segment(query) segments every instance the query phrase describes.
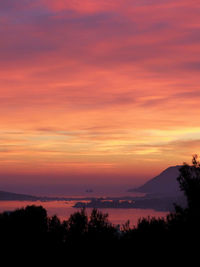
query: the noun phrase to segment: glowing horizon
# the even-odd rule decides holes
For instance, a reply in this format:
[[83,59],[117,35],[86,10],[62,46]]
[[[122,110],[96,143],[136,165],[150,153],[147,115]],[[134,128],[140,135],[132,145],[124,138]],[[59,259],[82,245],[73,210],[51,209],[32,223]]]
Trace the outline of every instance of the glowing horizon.
[[104,177],[114,183],[125,183],[131,181],[131,174],[134,181],[155,175],[168,166],[182,164],[183,161],[191,162],[192,155],[200,152],[200,88],[200,37],[200,1],[172,0],[148,0],[84,0],[34,0],[12,0],[0,2],[0,27],[1,31],[0,54],[0,139],[0,174],[34,175],[58,174],[67,183],[70,176],[78,177],[75,183],[87,180],[87,176],[98,180]]

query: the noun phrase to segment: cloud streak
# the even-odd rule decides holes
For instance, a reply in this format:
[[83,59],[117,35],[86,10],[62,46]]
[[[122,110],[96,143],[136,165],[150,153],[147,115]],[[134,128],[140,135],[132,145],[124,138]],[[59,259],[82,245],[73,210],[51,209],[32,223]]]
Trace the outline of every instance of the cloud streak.
[[[192,153],[198,153],[199,143],[196,129],[200,126],[197,120],[200,116],[199,101],[200,37],[200,25],[199,21],[200,7],[198,1],[193,0],[189,2],[185,0],[165,1],[113,0],[59,1],[51,0],[21,1],[0,1],[0,29],[1,33],[0,52],[0,100],[1,142],[0,153],[2,161],[0,172],[9,172],[11,168],[17,172],[32,172],[36,169],[40,172],[47,172],[52,163],[51,171],[72,174],[79,168],[79,173],[95,173],[96,177],[105,172],[125,174],[130,177],[131,173],[147,175],[141,166],[145,160],[149,168],[149,174],[171,164],[178,164],[189,159]],[[187,131],[191,134],[184,141],[181,136]],[[165,133],[164,136],[157,136],[159,132]],[[175,130],[179,134],[171,137]],[[107,167],[101,169],[100,165]],[[153,137],[152,132],[157,133]],[[65,162],[71,162],[71,166]]]

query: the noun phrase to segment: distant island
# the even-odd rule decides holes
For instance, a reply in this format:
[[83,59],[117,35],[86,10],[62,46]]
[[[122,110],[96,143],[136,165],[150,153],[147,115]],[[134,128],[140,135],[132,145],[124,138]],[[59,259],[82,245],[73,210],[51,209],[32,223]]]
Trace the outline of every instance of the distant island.
[[129,197],[122,198],[112,198],[114,199],[106,198],[105,199],[99,198],[94,198],[88,202],[82,201],[76,203],[73,207],[78,208],[87,208],[108,209],[152,209],[158,211],[173,211],[174,207],[173,203],[179,203],[184,204],[184,201],[182,197],[158,197],[151,195],[147,195],[144,197],[130,197],[127,199]]
[[85,192],[88,193],[93,193],[93,189],[86,189]]

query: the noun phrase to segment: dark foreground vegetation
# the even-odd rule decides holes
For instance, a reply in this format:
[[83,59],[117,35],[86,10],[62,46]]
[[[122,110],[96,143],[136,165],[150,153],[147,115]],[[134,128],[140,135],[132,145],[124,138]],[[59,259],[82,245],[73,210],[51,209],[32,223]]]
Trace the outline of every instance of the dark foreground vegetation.
[[111,255],[111,251],[115,252],[113,256],[116,258],[120,255],[134,259],[141,251],[144,256],[146,252],[153,252],[156,258],[161,251],[169,256],[173,252],[178,256],[177,251],[188,254],[189,249],[195,253],[195,248],[199,249],[200,231],[200,164],[197,160],[197,156],[194,156],[192,165],[184,164],[180,169],[180,174],[178,178],[180,188],[185,194],[187,201],[187,207],[183,208],[175,204],[175,212],[171,213],[165,218],[144,218],[140,219],[137,226],[131,228],[130,221],[119,227],[112,224],[108,219],[108,215],[103,213],[96,209],[93,209],[90,215],[87,215],[85,208],[71,215],[67,221],[60,221],[58,216],[48,217],[45,209],[41,206],[31,206],[11,212],[5,212],[0,215],[0,241],[4,251],[12,251],[20,250],[21,252],[28,251],[36,256],[41,252],[49,258],[56,255],[63,256],[68,258],[74,253],[78,258],[81,252],[86,256],[94,253],[100,256],[107,254]]

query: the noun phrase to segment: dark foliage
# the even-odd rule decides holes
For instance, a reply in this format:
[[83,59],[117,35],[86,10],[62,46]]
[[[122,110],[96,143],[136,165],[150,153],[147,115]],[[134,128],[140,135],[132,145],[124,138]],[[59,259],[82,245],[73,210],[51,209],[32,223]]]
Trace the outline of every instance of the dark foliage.
[[175,252],[176,256],[178,252],[188,254],[189,249],[194,252],[197,247],[195,241],[199,242],[200,234],[200,165],[195,155],[193,158],[192,165],[184,164],[180,169],[180,174],[178,179],[180,186],[180,190],[184,191],[188,205],[185,209],[175,204],[175,212],[171,213],[165,218],[141,218],[138,222],[137,226],[131,227],[129,221],[120,227],[112,224],[108,219],[108,214],[104,214],[97,209],[93,209],[89,217],[84,208],[77,212],[71,215],[67,221],[60,221],[57,216],[48,217],[45,209],[41,206],[30,206],[10,212],[5,212],[0,215],[0,242],[2,247],[7,250],[16,249],[23,251],[28,249],[35,253],[40,251],[44,254],[46,250],[50,259],[53,254],[71,257],[72,253],[79,255],[83,254],[86,256],[91,254],[102,255],[111,254],[111,247],[114,252],[113,257],[117,258],[120,254],[129,257],[134,253],[134,257],[138,256],[140,252],[146,253],[150,252],[163,253],[171,255]]

